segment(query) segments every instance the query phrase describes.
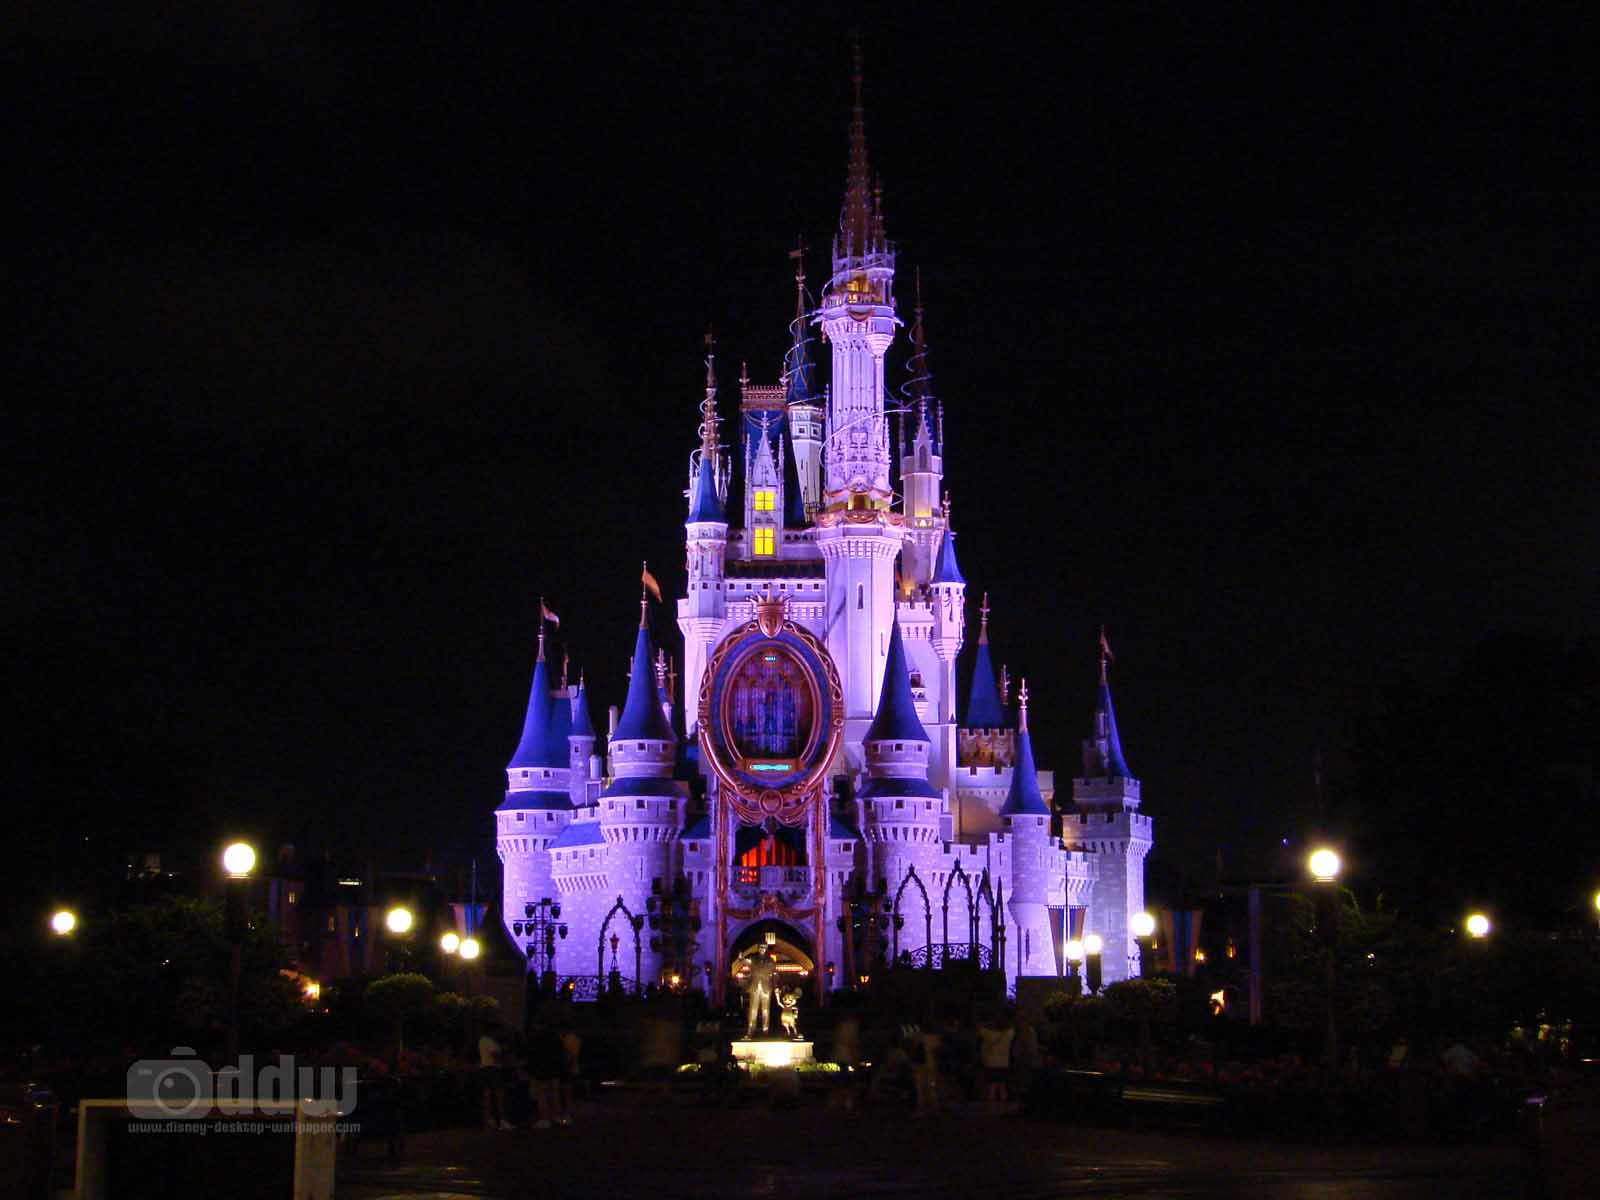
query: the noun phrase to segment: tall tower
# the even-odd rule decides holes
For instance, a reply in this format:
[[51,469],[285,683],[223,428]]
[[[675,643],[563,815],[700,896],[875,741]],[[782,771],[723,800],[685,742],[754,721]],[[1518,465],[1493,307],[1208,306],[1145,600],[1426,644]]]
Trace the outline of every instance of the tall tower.
[[[621,897],[632,913],[643,914],[651,891],[670,887],[675,866],[674,845],[683,826],[689,785],[673,778],[676,759],[676,739],[663,710],[646,624],[646,601],[643,597],[626,702],[609,744],[613,778],[599,799],[599,829],[607,846],[608,894]],[[660,956],[646,946],[642,953],[641,984],[656,982]],[[624,940],[632,940],[629,931],[622,929]]]
[[502,915],[509,937],[512,916],[520,917],[525,904],[557,896],[550,874],[549,845],[571,821],[573,811],[570,790],[570,749],[566,735],[557,736],[558,721],[545,656],[545,636],[541,619],[536,663],[521,738],[506,768],[507,791],[496,811],[496,851],[503,865]]
[[945,521],[940,499],[943,477],[942,448],[942,410],[936,408],[928,360],[919,271],[917,277],[916,302],[910,336],[912,348],[906,367],[910,377],[903,389],[909,411],[909,438],[901,450],[900,473],[903,492],[903,510],[909,527],[901,573],[904,581],[919,587],[927,585],[933,576]]
[[894,564],[904,542],[904,515],[892,511],[889,443],[884,401],[884,356],[898,325],[893,297],[894,255],[884,233],[880,199],[870,178],[861,97],[861,68],[858,48],[854,66],[854,102],[850,136],[849,178],[833,251],[833,270],[817,318],[832,349],[832,387],[827,408],[824,507],[817,515],[817,545],[825,561],[827,577],[826,642],[844,682],[845,742],[855,755],[879,694],[895,611]]
[[701,404],[700,447],[692,463],[688,510],[685,526],[688,585],[686,596],[678,602],[678,624],[685,641],[685,722],[692,734],[698,719],[698,691],[708,657],[726,617],[725,564],[728,533],[726,510],[726,473],[722,466],[716,430],[716,388],[712,347],[709,338],[707,343],[705,396]]
[[857,47],[853,75],[854,97],[850,135],[849,177],[838,231],[833,244],[833,270],[817,318],[832,349],[832,382],[828,407],[824,499],[828,505],[855,507],[887,506],[892,496],[889,447],[884,401],[884,356],[898,325],[893,294],[894,253],[884,233],[881,197],[870,175],[865,133],[860,52]]
[[1015,933],[1014,944],[1022,975],[1044,975],[1054,973],[1054,950],[1047,901],[1049,878],[1057,864],[1050,829],[1052,814],[1040,791],[1027,721],[1028,690],[1024,679],[1019,695],[1019,710],[1015,760],[1009,791],[999,813],[1006,832],[1012,837],[1012,885],[1008,906]]
[[955,532],[950,527],[950,503],[946,495],[942,512],[944,527],[927,592],[933,619],[930,642],[939,666],[934,712],[937,730],[932,769],[932,777],[950,783],[954,805],[954,775],[957,761],[958,708],[956,662],[964,640],[965,580],[956,557]]
[[1073,781],[1073,796],[1062,822],[1063,840],[1075,846],[1090,845],[1098,852],[1085,856],[1094,872],[1086,930],[1100,934],[1105,940],[1104,979],[1113,982],[1139,975],[1139,953],[1128,927],[1129,917],[1144,908],[1144,861],[1152,842],[1152,820],[1140,811],[1140,783],[1129,771],[1120,741],[1108,681],[1111,654],[1102,631],[1100,646],[1100,681],[1091,737],[1083,742],[1084,774]]
[[810,317],[806,299],[802,245],[790,253],[796,264],[796,312],[791,324],[792,341],[784,361],[783,388],[802,518],[822,506],[822,451],[824,427],[824,411],[809,348],[812,342],[808,329]]
[[[928,780],[931,742],[916,712],[900,628],[897,620],[892,627],[880,699],[874,718],[863,739],[868,778],[860,793],[867,813],[867,837],[872,847],[874,872],[894,893],[913,866],[926,888],[932,889],[932,873],[940,853],[940,819],[943,808],[943,791]],[[901,935],[901,950],[915,949],[925,943],[927,931],[908,919]]]

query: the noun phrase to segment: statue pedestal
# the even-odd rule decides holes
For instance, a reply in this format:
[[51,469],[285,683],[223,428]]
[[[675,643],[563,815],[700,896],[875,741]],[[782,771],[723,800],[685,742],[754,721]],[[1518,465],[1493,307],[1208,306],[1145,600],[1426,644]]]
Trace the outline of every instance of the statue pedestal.
[[791,1066],[814,1061],[813,1044],[810,1040],[765,1039],[761,1040],[741,1039],[732,1042],[732,1054],[735,1060],[771,1067]]

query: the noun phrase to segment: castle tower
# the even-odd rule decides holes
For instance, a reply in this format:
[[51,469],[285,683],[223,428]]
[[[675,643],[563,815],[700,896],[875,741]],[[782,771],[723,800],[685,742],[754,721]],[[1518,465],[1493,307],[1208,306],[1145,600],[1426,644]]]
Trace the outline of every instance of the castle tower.
[[957,729],[959,722],[957,689],[956,662],[964,640],[965,580],[957,560],[955,533],[950,526],[950,502],[946,494],[942,512],[944,530],[940,539],[932,576],[927,589],[933,620],[930,642],[939,666],[934,712],[939,731],[933,755],[932,778],[951,781],[957,762]]
[[968,701],[960,723],[958,759],[961,766],[1009,767],[1015,759],[1015,740],[1008,726],[1003,699],[996,685],[988,637],[989,613],[988,594],[984,593],[980,607],[980,628],[972,678],[969,686]]
[[908,533],[902,567],[902,581],[916,588],[928,585],[935,571],[945,521],[940,499],[943,477],[942,442],[942,418],[936,417],[927,351],[919,272],[914,317],[910,335],[912,350],[906,366],[910,378],[903,390],[909,409],[909,437],[901,451],[900,472]]
[[568,736],[569,754],[569,794],[574,808],[586,807],[597,797],[599,781],[601,777],[600,760],[594,751],[596,738],[589,712],[586,688],[581,675],[572,703],[571,731]]
[[[619,895],[632,913],[642,916],[652,889],[670,887],[675,864],[674,844],[684,824],[689,785],[673,778],[676,759],[676,739],[663,711],[646,622],[646,600],[643,596],[628,691],[621,717],[609,743],[613,778],[599,799],[599,826],[605,843],[609,887],[603,898],[613,904]],[[642,983],[656,982],[661,958],[645,944],[642,954]],[[618,916],[612,931],[619,933],[631,956],[633,933]],[[631,962],[622,972],[631,975]]]
[[832,349],[832,381],[827,416],[824,498],[828,505],[859,507],[887,506],[892,496],[888,435],[884,406],[884,357],[898,326],[893,295],[894,253],[884,233],[880,197],[870,176],[861,92],[862,74],[858,47],[853,72],[854,98],[850,136],[849,177],[838,230],[833,245],[833,271],[817,318]]
[[1112,655],[1102,630],[1099,687],[1091,737],[1083,741],[1084,774],[1073,781],[1073,803],[1065,809],[1062,826],[1063,841],[1071,847],[1096,851],[1086,856],[1094,871],[1086,931],[1101,934],[1105,943],[1103,967],[1106,983],[1139,975],[1139,951],[1128,928],[1129,917],[1144,908],[1144,861],[1152,842],[1152,819],[1139,812],[1140,784],[1128,768],[1120,741],[1107,677]]
[[783,380],[788,429],[797,484],[800,522],[793,519],[794,505],[790,505],[790,525],[802,524],[805,516],[822,506],[822,458],[824,411],[809,348],[812,341],[807,327],[810,317],[806,300],[802,246],[790,253],[796,264],[796,312],[791,324],[791,345],[785,356]]
[[[871,847],[874,878],[885,881],[892,896],[913,866],[926,889],[933,893],[933,870],[940,854],[940,819],[944,807],[943,792],[928,780],[931,742],[917,715],[898,621],[892,625],[880,700],[873,720],[863,739],[868,778],[860,793],[867,816],[866,836]],[[913,950],[925,944],[927,929],[910,915],[921,907],[919,902],[907,902],[901,913],[907,917],[900,936],[900,949]]]
[[744,416],[745,538],[743,544],[743,557],[748,560],[772,560],[779,556],[785,522],[783,410],[751,409],[747,399]]
[[496,811],[496,847],[503,866],[502,917],[510,936],[510,921],[521,918],[524,905],[557,896],[549,871],[548,846],[566,827],[572,816],[570,785],[570,751],[565,735],[556,736],[557,718],[545,656],[545,636],[541,619],[536,663],[521,738],[506,768],[507,791]]
[[1015,737],[1015,760],[1009,792],[999,814],[1005,831],[1012,839],[1012,872],[1008,906],[1014,930],[1013,951],[1021,975],[1047,975],[1055,972],[1054,949],[1047,901],[1051,874],[1058,860],[1050,830],[1052,813],[1040,790],[1027,721],[1028,690],[1024,679],[1018,697],[1018,726]]
[[824,509],[817,514],[817,546],[825,561],[827,580],[827,647],[841,673],[845,694],[845,741],[854,750],[870,720],[881,686],[894,612],[894,564],[904,542],[904,515],[890,511],[893,495],[884,393],[884,356],[898,324],[893,296],[894,254],[884,234],[881,204],[870,177],[861,100],[861,70],[858,50],[854,70],[855,100],[851,127],[849,180],[833,251],[833,271],[817,318],[832,349],[832,386],[827,408]]
[[716,431],[716,390],[713,353],[708,338],[706,387],[700,429],[701,444],[691,470],[688,511],[685,526],[688,583],[686,596],[678,602],[678,625],[685,642],[685,685],[689,690],[684,707],[687,730],[692,734],[698,719],[698,688],[708,658],[726,618],[725,565],[728,534],[726,511],[726,485]]

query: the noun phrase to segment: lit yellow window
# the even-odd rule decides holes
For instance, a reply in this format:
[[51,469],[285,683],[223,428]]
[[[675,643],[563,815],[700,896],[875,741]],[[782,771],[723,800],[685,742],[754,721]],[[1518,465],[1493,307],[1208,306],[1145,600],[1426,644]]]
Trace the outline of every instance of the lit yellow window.
[[775,505],[775,491],[768,489],[758,489],[754,491],[753,507],[755,512],[773,512]]
[[759,556],[771,556],[774,552],[774,530],[770,528],[758,528],[753,531],[754,540],[753,545],[755,554]]

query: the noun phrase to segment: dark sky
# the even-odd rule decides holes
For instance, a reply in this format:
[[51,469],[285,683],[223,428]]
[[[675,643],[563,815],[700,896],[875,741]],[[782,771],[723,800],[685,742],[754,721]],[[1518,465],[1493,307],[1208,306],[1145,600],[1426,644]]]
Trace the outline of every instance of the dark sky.
[[974,589],[992,592],[998,656],[1029,677],[1042,765],[1070,768],[1088,721],[1097,626],[1109,626],[1122,732],[1164,855],[1187,868],[1258,862],[1314,819],[1311,757],[1387,678],[1443,679],[1483,635],[1510,628],[1575,639],[1598,632],[1592,291],[1599,229],[1592,108],[1576,28],[1226,19],[1177,7],[1011,20],[913,11],[891,23],[819,8],[719,7],[641,17],[620,6],[579,19],[467,3],[344,15],[312,5],[165,5],[160,19],[97,15],[101,6],[32,6],[0,42],[25,223],[15,226],[5,609],[22,717],[6,788],[52,872],[90,835],[109,852],[244,829],[274,839],[303,824],[405,855],[487,853],[490,813],[520,726],[541,592],[603,701],[619,700],[640,558],[680,587],[683,471],[698,416],[701,332],[716,324],[726,413],[742,358],[759,381],[776,379],[792,294],[785,251],[804,234],[815,281],[843,191],[850,23],[863,26],[869,136],[904,274],[921,267],[963,566]]

